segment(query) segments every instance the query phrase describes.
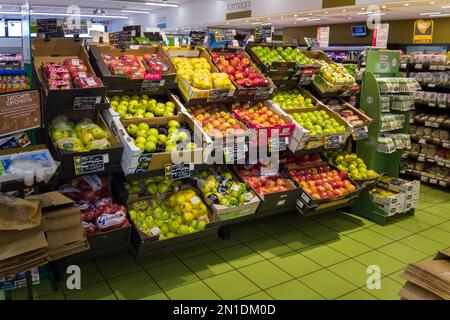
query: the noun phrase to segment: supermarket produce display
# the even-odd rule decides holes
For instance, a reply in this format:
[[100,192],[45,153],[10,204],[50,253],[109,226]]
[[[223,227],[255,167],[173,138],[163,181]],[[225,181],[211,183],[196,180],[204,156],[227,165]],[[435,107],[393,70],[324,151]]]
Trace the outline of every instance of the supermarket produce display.
[[[426,79],[439,86],[429,75],[419,80],[401,77],[399,69],[400,54],[392,51],[369,50],[365,75],[361,88],[347,69],[319,50],[307,51],[291,45],[250,44],[245,48],[206,48],[199,46],[163,46],[156,44],[119,48],[68,39],[36,39],[32,42],[34,72],[42,94],[39,104],[42,123],[39,127],[38,145],[4,151],[0,156],[0,186],[12,182],[50,190],[63,197],[60,206],[70,207],[74,240],[68,244],[76,249],[58,252],[58,258],[69,257],[80,260],[130,249],[136,257],[180,249],[191,243],[200,244],[227,234],[229,226],[293,211],[302,217],[329,213],[340,209],[353,210],[381,224],[401,214],[413,214],[418,201],[420,183],[398,178],[401,157],[420,162],[434,162],[439,169],[426,169],[440,177],[448,167],[448,119],[441,114],[410,113],[416,103],[433,103],[445,110],[449,98],[438,91],[434,97],[417,93]],[[347,98],[361,90],[361,109],[351,105]],[[381,56],[388,57],[388,67],[380,67]],[[399,172],[425,171],[416,166]],[[13,88],[27,90],[25,84]],[[26,168],[33,159],[37,164]],[[435,148],[426,143],[432,141]]]

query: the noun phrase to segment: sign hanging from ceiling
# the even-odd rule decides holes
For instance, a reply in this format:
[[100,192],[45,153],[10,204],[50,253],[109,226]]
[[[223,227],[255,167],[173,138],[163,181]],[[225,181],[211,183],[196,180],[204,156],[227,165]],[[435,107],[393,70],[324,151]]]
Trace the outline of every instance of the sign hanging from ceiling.
[[372,46],[378,48],[387,48],[389,32],[389,24],[385,23],[387,24],[377,24],[374,26],[373,33],[373,37]]
[[427,44],[432,43],[433,40],[434,22],[435,21],[431,20],[420,19],[416,21],[415,20],[414,29],[413,43],[423,44]]
[[318,44],[320,48],[325,48],[329,46],[330,31],[330,27],[318,27],[317,30],[317,36]]
[[252,16],[252,0],[227,0],[226,16],[226,20],[231,20],[235,19],[248,18]]

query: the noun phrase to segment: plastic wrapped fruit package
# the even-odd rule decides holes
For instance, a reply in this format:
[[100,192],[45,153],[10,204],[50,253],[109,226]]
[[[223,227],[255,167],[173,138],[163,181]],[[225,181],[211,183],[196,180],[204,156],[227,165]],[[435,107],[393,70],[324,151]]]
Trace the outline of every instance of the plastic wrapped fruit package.
[[127,212],[125,207],[114,203],[110,190],[109,176],[88,176],[77,179],[73,179],[70,183],[61,185],[58,190],[66,196],[74,201],[76,206],[81,210],[81,220],[86,233],[90,234],[108,231],[128,226],[129,222],[126,216]]

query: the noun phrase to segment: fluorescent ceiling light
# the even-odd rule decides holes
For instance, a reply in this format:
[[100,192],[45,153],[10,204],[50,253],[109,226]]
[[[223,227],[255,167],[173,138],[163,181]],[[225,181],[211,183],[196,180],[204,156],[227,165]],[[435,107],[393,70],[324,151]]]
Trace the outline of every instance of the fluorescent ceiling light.
[[358,12],[357,15],[362,15],[377,16],[385,15],[387,13],[381,13],[373,11],[369,12]]
[[450,16],[450,14],[437,14],[433,15],[429,15],[429,17],[445,17]]
[[150,6],[154,6],[169,7],[178,7],[178,5],[177,4],[173,4],[159,3],[150,2],[146,2],[145,4]]
[[301,18],[297,18],[296,21],[303,21],[308,20],[311,18],[303,17]]
[[128,13],[140,13],[145,14],[149,14],[151,13],[147,11],[131,10],[121,10],[121,12]]
[[314,18],[312,19],[308,19],[307,22],[315,21],[319,21],[322,19],[318,18]]
[[262,23],[262,26],[265,26],[272,25],[272,23],[268,22],[264,23]]
[[433,15],[438,15],[443,13],[441,12],[429,12],[427,13],[421,13],[420,16]]
[[126,16],[106,15],[83,14],[78,14],[80,15],[69,13],[56,13],[46,12],[48,13],[42,12],[32,12],[34,13],[30,13],[30,15],[37,16],[61,16],[65,17],[69,16],[72,17],[76,17],[97,18],[101,18],[120,19],[128,19],[128,17]]
[[19,14],[22,12],[16,11],[0,11],[0,14]]
[[252,25],[257,25],[262,24],[262,22],[253,22]]

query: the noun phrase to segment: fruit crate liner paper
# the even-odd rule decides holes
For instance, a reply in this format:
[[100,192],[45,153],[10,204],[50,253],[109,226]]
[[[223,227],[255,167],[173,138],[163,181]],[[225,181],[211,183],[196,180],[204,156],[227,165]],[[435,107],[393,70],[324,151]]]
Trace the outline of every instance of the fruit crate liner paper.
[[41,205],[39,201],[30,201],[18,198],[3,194],[0,194],[0,230],[21,230],[34,228],[40,225],[41,221]]

